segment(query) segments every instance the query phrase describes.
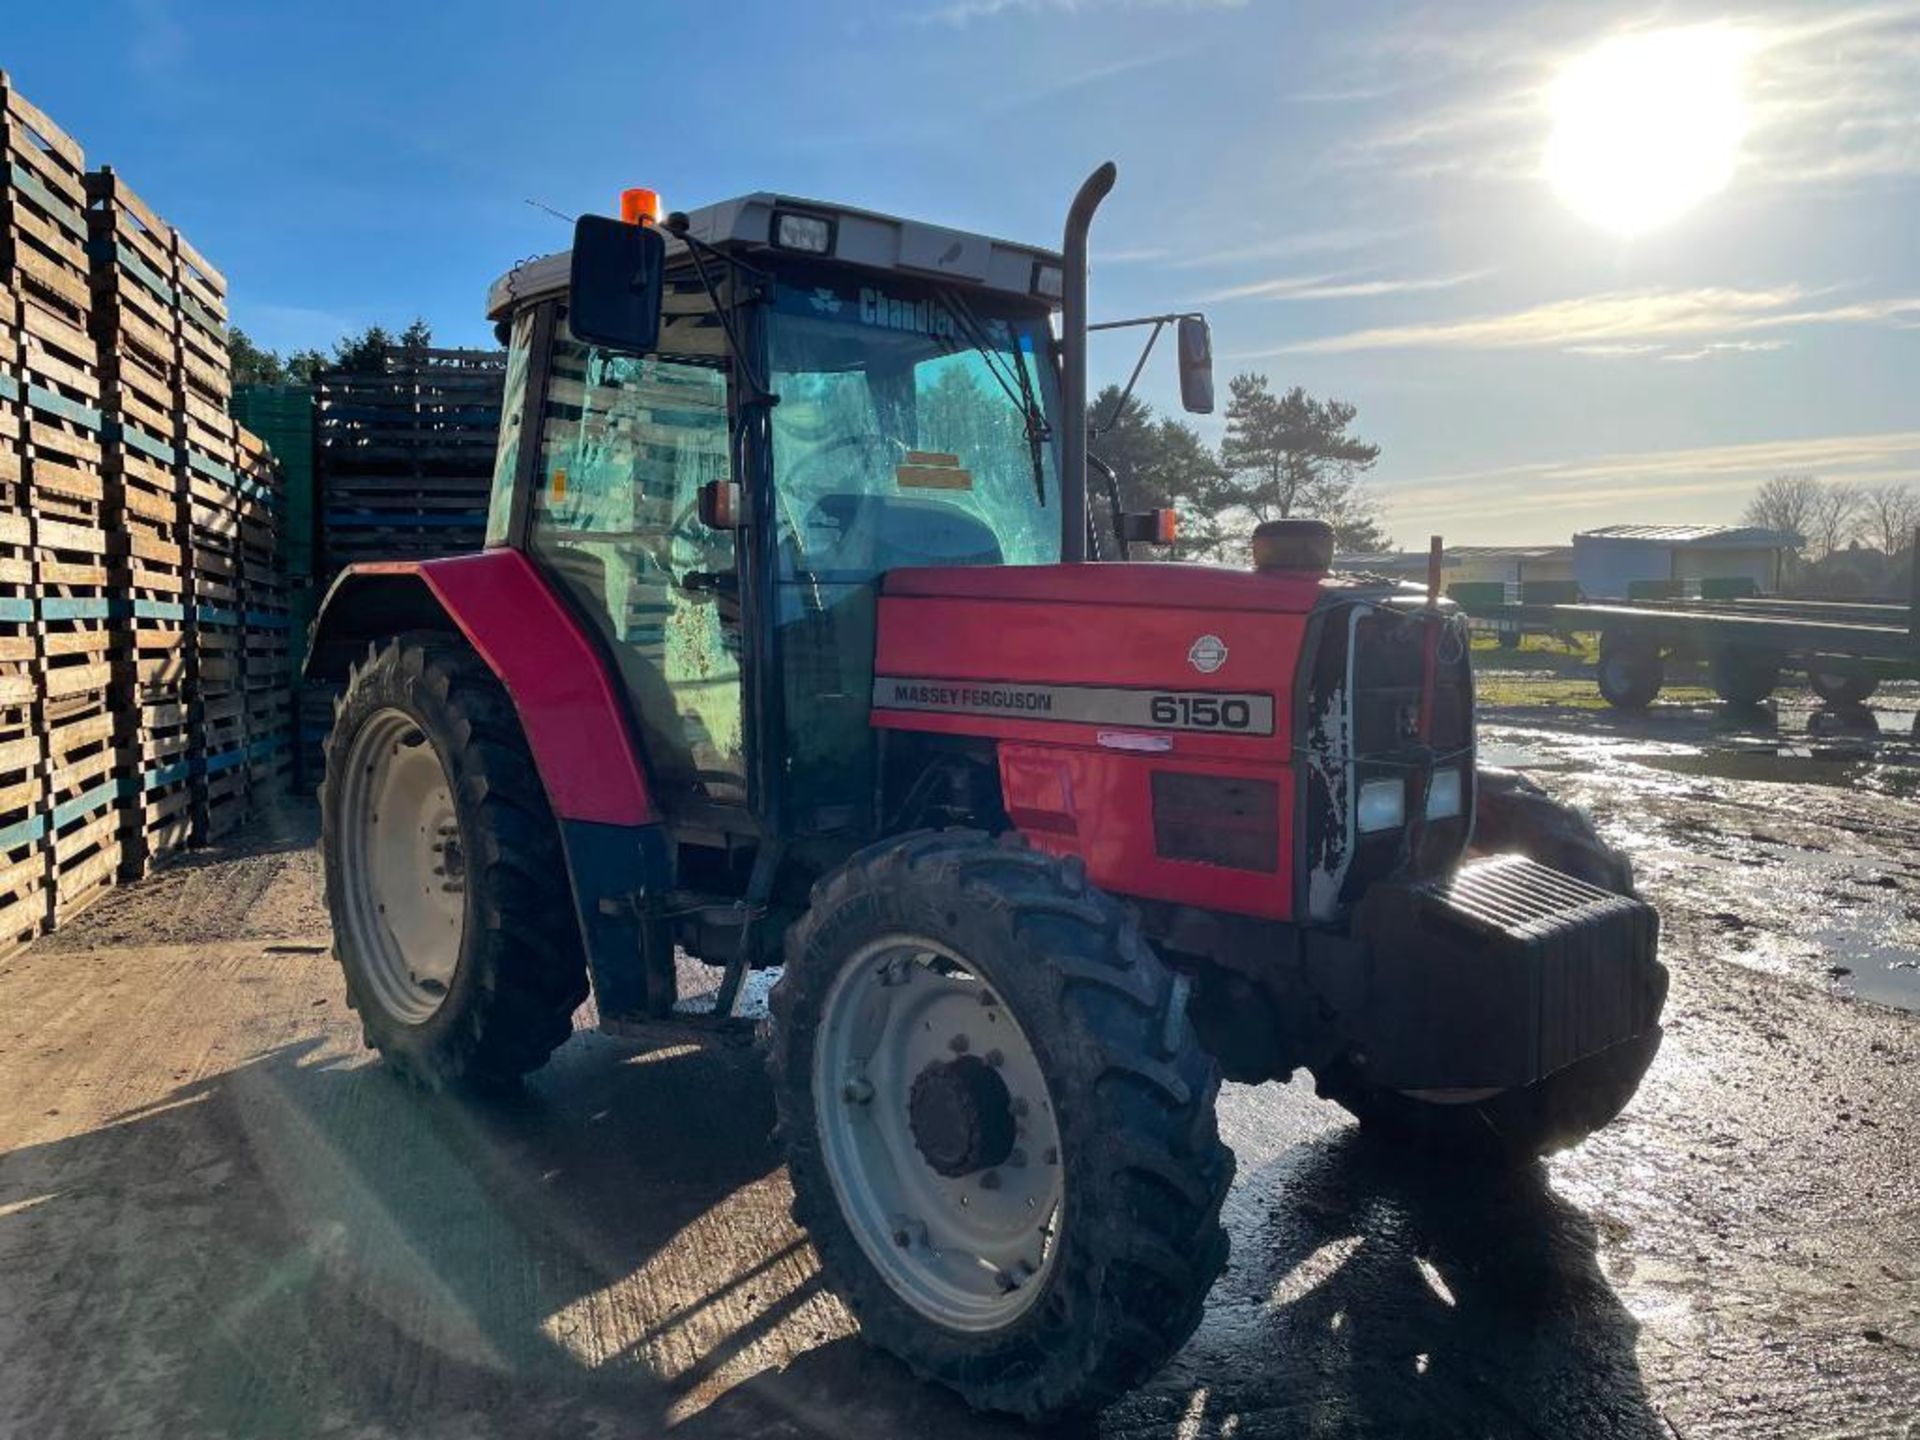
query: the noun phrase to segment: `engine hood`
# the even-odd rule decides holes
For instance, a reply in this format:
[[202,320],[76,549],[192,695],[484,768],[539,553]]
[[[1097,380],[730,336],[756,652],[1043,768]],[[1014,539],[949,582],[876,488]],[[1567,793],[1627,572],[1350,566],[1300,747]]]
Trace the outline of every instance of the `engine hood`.
[[1326,587],[1346,587],[1347,578],[1308,572],[1265,573],[1192,563],[1121,563],[1116,562],[1020,566],[949,566],[897,569],[885,575],[881,593],[892,596],[1011,602],[1128,606],[1301,614],[1314,609]]

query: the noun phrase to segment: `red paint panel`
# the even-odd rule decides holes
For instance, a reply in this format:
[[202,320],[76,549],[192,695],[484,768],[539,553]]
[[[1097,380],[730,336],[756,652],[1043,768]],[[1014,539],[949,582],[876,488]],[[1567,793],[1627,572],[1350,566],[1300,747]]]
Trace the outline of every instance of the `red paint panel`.
[[[1093,882],[1111,893],[1277,919],[1292,918],[1291,870],[1294,774],[1283,766],[1198,761],[1071,747],[1002,743],[999,752],[1004,798],[1010,817],[1037,848],[1081,857]],[[1156,852],[1150,779],[1155,770],[1274,781],[1277,789],[1278,868],[1272,872],[1257,872],[1191,861],[1162,859]]]
[[622,825],[648,824],[658,820],[642,762],[626,722],[626,694],[614,682],[589,636],[523,553],[505,548],[430,561],[378,563],[351,567],[338,584],[357,573],[416,573],[426,582],[460,630],[502,681],[515,705],[549,800],[559,818]]
[[1121,563],[1115,562],[1040,566],[922,567],[891,572],[882,589],[886,596],[1005,600],[1050,604],[1131,605],[1225,610],[1306,613],[1319,601],[1323,578],[1316,572],[1260,572],[1186,563]]
[[[1175,755],[1186,758],[1239,758],[1285,763],[1291,750],[1292,692],[1307,616],[1277,611],[1204,611],[1160,606],[1136,594],[1132,604],[1080,605],[985,598],[895,596],[890,583],[880,602],[875,672],[879,676],[958,680],[989,680],[1271,694],[1274,701],[1275,733],[1268,737],[1165,731]],[[876,710],[872,721],[878,727],[1095,746],[1101,726],[1000,717]],[[1204,674],[1187,660],[1195,641],[1208,634],[1224,642],[1227,657],[1215,672]],[[1005,576],[1024,572],[999,567],[983,572]],[[1177,568],[1143,564],[1131,568],[1145,572]]]

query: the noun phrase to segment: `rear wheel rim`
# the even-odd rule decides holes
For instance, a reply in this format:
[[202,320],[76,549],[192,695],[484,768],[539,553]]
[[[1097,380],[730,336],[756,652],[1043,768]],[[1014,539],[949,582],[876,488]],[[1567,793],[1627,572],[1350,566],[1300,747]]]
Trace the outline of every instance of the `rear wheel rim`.
[[[950,949],[925,938],[895,935],[865,945],[844,965],[827,993],[816,1034],[812,1086],[825,1167],[843,1215],[859,1244],[896,1296],[921,1314],[952,1330],[979,1333],[1008,1326],[1037,1302],[1056,1259],[1065,1195],[1058,1122],[1038,1056],[1004,1001]],[[913,1103],[915,1081],[925,1076],[990,1073],[987,1092],[1009,1104],[1010,1138],[963,1175],[942,1174],[927,1155],[928,1132]]]
[[392,1018],[411,1027],[425,1024],[443,1007],[457,973],[465,926],[466,867],[451,784],[444,762],[420,726],[402,710],[387,707],[369,716],[355,736],[343,766],[341,814],[344,906],[338,920],[374,1001]]

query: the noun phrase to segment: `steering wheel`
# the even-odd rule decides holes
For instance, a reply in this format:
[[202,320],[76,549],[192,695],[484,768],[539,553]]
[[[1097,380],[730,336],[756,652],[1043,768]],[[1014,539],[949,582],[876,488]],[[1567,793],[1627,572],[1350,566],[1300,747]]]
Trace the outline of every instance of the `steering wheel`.
[[[783,509],[789,494],[821,495],[845,487],[832,484],[845,473],[840,468],[833,477],[815,477],[814,471],[827,469],[837,452],[852,449],[874,452],[879,467],[895,471],[904,461],[910,447],[891,436],[869,433],[844,435],[805,453],[791,468],[781,489]],[[799,552],[805,556],[809,549],[806,530],[789,511],[786,515],[787,527]],[[850,537],[842,534],[842,543]]]

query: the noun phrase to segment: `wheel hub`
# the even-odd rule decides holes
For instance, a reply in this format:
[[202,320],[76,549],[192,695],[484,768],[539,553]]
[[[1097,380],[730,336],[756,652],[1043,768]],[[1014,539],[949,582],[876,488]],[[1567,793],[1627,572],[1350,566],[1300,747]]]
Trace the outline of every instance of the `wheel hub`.
[[991,1064],[971,1054],[928,1065],[915,1077],[909,1099],[909,1122],[914,1143],[927,1164],[943,1177],[957,1178],[1005,1164],[1013,1150],[1017,1131],[1009,1089]]

